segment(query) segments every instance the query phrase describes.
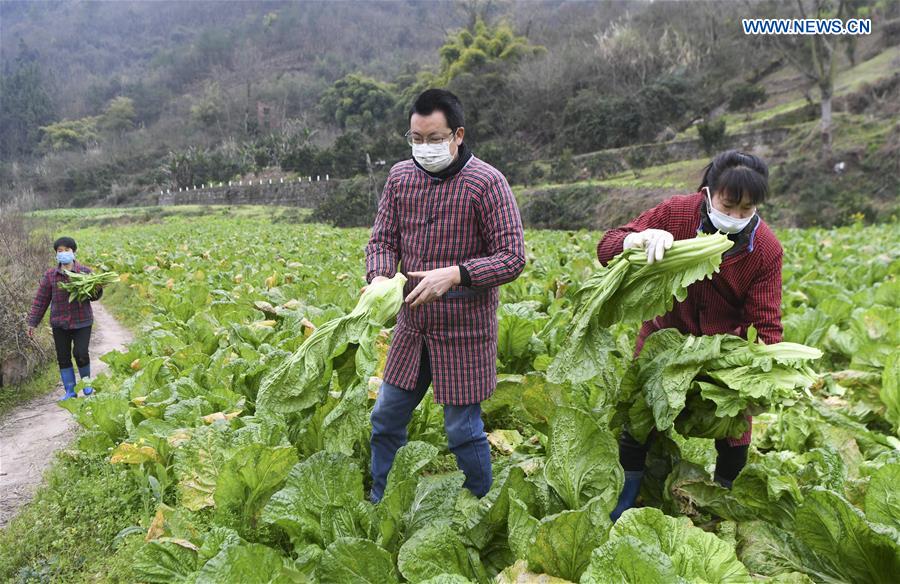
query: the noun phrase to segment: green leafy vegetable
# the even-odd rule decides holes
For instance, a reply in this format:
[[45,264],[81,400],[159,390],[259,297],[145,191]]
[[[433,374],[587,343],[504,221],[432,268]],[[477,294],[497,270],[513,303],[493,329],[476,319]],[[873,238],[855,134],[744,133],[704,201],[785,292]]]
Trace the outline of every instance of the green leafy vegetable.
[[477,581],[479,574],[483,574],[478,556],[466,546],[459,535],[446,522],[420,529],[408,539],[399,550],[398,563],[400,572],[407,581],[414,583],[422,582],[428,579],[445,574],[456,574]]
[[[747,570],[737,558],[733,547],[713,534],[694,527],[689,519],[671,517],[654,508],[628,509],[609,532],[609,541],[592,554],[590,566],[581,582],[590,583],[611,582],[614,574],[639,578],[627,582],[664,581],[714,582],[725,583],[750,583],[751,579]],[[626,539],[621,543],[615,543],[621,539]]]
[[573,581],[577,581],[588,565],[592,550],[604,542],[611,523],[608,516],[607,502],[598,497],[576,510],[567,510],[540,518],[532,516],[527,505],[515,495],[510,494],[509,529],[510,546],[518,558],[527,560],[530,569]]
[[900,492],[898,488],[900,484],[900,461],[883,465],[874,475],[869,482],[865,497],[866,518],[870,521],[882,523],[900,531]]
[[255,543],[248,543],[228,547],[224,549],[206,563],[196,576],[196,584],[211,584],[225,582],[239,582],[251,584],[288,584],[296,581],[291,575],[291,568],[290,561],[275,550],[264,545]]
[[119,281],[119,275],[114,272],[97,272],[87,273],[73,272],[69,270],[64,270],[64,273],[69,277],[69,282],[59,282],[58,286],[69,293],[70,297],[70,302],[84,302],[93,299],[97,286],[104,286]]
[[662,260],[648,265],[645,251],[632,249],[625,250],[597,272],[579,289],[577,297],[578,306],[566,331],[565,339],[548,372],[551,380],[557,382],[568,380],[576,383],[591,379],[607,367],[609,352],[613,349],[612,336],[604,329],[616,323],[645,321],[670,311],[675,300],[682,301],[686,298],[689,285],[718,271],[722,254],[734,244],[723,234],[714,234],[674,242]]
[[243,447],[234,452],[225,464],[218,476],[214,497],[215,505],[220,509],[230,509],[239,514],[245,521],[255,525],[257,517],[273,493],[282,485],[292,467],[297,461],[297,456],[292,446],[271,447],[255,443]]
[[297,549],[310,542],[325,545],[330,543],[328,535],[334,535],[334,530],[327,527],[330,521],[331,508],[353,506],[363,499],[362,476],[357,465],[346,456],[322,451],[315,454],[292,468],[287,478],[285,487],[272,496],[262,513],[262,520],[274,524],[285,530]]
[[324,584],[341,584],[347,582],[353,582],[375,584],[390,584],[398,582],[393,560],[391,554],[370,540],[355,538],[340,538],[329,545],[323,554],[317,570],[318,581]]
[[[287,413],[300,411],[313,406],[321,401],[330,381],[334,359],[345,353],[351,344],[373,343],[378,330],[399,312],[403,298],[403,287],[407,278],[399,273],[392,278],[370,285],[361,296],[355,308],[347,315],[330,320],[317,328],[294,353],[262,379],[257,399],[257,410],[262,413],[269,412]],[[374,363],[365,363],[370,369],[374,369]],[[367,378],[370,371],[360,377]]]
[[628,421],[631,433],[639,440],[645,440],[652,427],[664,432],[674,426],[684,437],[721,438],[740,435],[746,428],[745,413],[765,411],[778,404],[793,405],[803,396],[801,392],[813,384],[817,376],[806,364],[822,356],[820,350],[793,343],[760,344],[732,335],[694,336],[684,335],[673,329],[663,329],[648,336],[641,354],[634,362],[621,384],[619,409]]
[[571,407],[559,407],[551,423],[550,447],[544,472],[545,480],[559,495],[570,509],[578,509],[589,500],[601,495],[611,510],[621,488],[624,475],[618,460],[618,444],[612,433],[601,428],[599,423],[587,413]]

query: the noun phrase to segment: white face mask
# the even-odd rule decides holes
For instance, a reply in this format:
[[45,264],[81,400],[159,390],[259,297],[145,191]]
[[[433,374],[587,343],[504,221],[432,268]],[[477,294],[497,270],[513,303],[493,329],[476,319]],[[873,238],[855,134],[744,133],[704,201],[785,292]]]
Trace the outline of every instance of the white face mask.
[[429,144],[425,143],[412,145],[412,154],[416,161],[425,169],[430,172],[439,172],[447,168],[453,162],[453,156],[450,150],[450,144],[449,141],[438,144]]
[[708,214],[713,226],[721,232],[731,234],[738,233],[744,229],[752,220],[756,214],[756,211],[750,216],[744,219],[734,218],[718,210],[712,205],[709,187],[703,187],[706,191],[708,203]]

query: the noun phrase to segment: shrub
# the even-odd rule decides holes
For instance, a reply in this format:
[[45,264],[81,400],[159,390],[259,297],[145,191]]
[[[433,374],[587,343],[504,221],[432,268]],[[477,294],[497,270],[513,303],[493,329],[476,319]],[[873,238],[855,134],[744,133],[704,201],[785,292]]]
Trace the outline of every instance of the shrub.
[[[313,211],[309,218],[309,222],[317,222],[326,223],[336,227],[363,227],[372,225],[377,207],[377,203],[370,179],[365,176],[358,176],[351,179],[341,181],[340,185],[330,194],[322,199]],[[383,185],[383,180],[376,180],[376,186]],[[378,188],[378,194],[382,189]]]
[[700,140],[702,146],[707,155],[711,155],[716,151],[720,150],[725,141],[726,129],[726,123],[724,118],[719,118],[715,120],[701,122],[697,127]]

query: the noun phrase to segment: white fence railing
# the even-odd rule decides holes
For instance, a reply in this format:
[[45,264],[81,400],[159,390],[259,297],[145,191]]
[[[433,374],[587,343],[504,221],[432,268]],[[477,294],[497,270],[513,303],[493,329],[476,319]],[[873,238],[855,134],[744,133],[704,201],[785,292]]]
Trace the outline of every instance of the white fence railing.
[[[226,186],[224,181],[208,183],[203,183],[198,187],[196,184],[191,187],[180,187],[176,190],[172,189],[159,190],[159,195],[169,195],[181,192],[187,192],[216,188],[252,186],[261,186],[281,184],[323,182],[322,175],[315,175],[315,181],[311,174],[306,177],[299,177],[295,180],[291,179],[286,180],[281,176],[276,183],[272,178],[267,179],[249,180],[228,181]],[[330,182],[330,174],[324,174],[324,182]]]

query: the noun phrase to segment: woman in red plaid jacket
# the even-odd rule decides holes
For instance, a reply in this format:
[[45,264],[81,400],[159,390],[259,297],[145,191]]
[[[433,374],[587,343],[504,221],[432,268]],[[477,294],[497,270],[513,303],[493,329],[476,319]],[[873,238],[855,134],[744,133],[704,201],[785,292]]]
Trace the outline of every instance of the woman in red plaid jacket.
[[[41,322],[49,305],[50,308],[50,320],[60,373],[65,392],[61,400],[76,397],[75,387],[77,382],[72,364],[73,354],[81,379],[90,377],[89,345],[93,318],[90,302],[70,302],[68,292],[59,287],[58,283],[70,281],[65,270],[80,273],[91,273],[91,269],[75,261],[76,241],[69,237],[61,237],[54,242],[53,248],[56,253],[57,266],[46,271],[42,278],[28,317],[29,336],[33,336],[35,327]],[[97,287],[90,301],[98,300],[102,295],[102,287]],[[84,388],[84,396],[90,395],[94,390],[89,386]]]
[[389,173],[366,251],[367,283],[394,276],[399,265],[408,278],[405,302],[399,314],[387,358],[383,381],[372,413],[371,460],[372,484],[371,501],[380,501],[397,450],[407,441],[407,427],[413,412],[433,381],[435,402],[442,404],[449,447],[465,477],[464,486],[477,496],[487,494],[492,482],[490,451],[481,417],[480,402],[491,396],[496,384],[499,286],[518,277],[525,265],[523,229],[516,201],[502,173],[472,155],[464,141],[463,108],[456,96],[446,90],[432,89],[421,94],[413,104],[407,138],[414,158],[396,164]]
[[[673,241],[695,237],[698,232],[713,233],[721,230],[735,243],[724,255],[719,271],[711,278],[691,284],[685,301],[676,303],[670,312],[644,324],[639,334],[635,354],[639,353],[647,336],[661,328],[675,328],[683,333],[697,336],[728,333],[746,337],[749,326],[755,326],[763,343],[774,343],[782,340],[781,310],[782,248],[775,235],[756,213],[756,208],[768,195],[768,168],[758,157],[731,150],[718,155],[706,168],[699,192],[692,195],[672,197],[644,213],[623,227],[607,232],[597,246],[598,259],[605,264],[624,249],[641,248],[646,250],[649,262],[661,260]],[[639,491],[649,443],[640,444],[625,430],[620,439],[620,461],[625,471],[625,485],[611,517],[615,520],[627,509],[633,506]],[[749,428],[741,437],[715,441],[717,452],[715,480],[728,488],[746,463],[751,434]]]

